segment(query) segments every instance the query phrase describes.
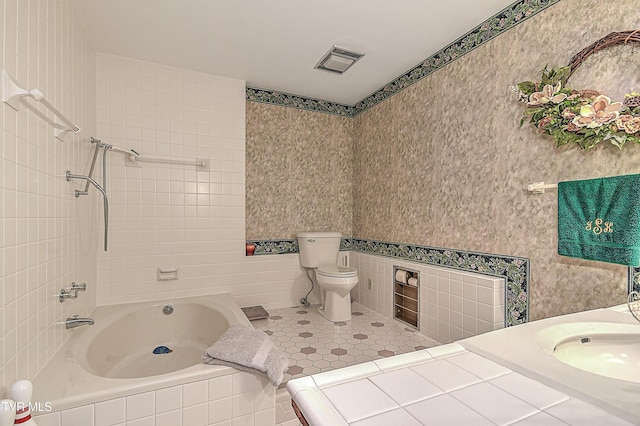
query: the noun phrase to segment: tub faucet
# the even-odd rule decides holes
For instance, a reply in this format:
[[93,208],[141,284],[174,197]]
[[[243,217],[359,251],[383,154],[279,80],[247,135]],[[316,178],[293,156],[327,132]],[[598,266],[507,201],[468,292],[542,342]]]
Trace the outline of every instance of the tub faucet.
[[67,319],[65,323],[66,329],[74,328],[79,327],[85,325],[92,325],[94,324],[94,320],[90,318],[79,318],[77,314],[72,317]]

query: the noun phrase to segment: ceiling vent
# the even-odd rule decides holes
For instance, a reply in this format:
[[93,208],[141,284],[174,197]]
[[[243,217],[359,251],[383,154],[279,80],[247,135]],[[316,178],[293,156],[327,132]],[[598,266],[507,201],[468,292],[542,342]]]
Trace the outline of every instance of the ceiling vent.
[[364,56],[364,53],[354,52],[338,46],[333,46],[316,65],[315,68],[337,74],[342,74],[350,68],[354,64]]

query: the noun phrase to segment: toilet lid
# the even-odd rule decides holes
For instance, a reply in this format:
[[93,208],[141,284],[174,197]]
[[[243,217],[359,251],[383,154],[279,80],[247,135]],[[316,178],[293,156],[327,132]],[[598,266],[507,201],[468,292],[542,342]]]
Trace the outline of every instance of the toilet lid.
[[333,277],[344,278],[357,276],[357,270],[353,268],[340,266],[336,265],[322,265],[317,268],[317,273],[321,275],[329,277]]

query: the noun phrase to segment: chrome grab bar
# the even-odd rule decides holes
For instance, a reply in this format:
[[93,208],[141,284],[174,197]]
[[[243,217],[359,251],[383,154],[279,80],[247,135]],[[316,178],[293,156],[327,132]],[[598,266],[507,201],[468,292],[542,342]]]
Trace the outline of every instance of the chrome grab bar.
[[[96,144],[96,148],[95,148],[93,157],[89,172],[88,177],[92,178],[95,166],[96,161],[100,147],[101,147],[100,140],[91,137],[90,142]],[[76,191],[76,197],[79,197],[81,195],[88,195],[88,190],[90,184],[88,180],[85,185],[85,187],[83,191]]]

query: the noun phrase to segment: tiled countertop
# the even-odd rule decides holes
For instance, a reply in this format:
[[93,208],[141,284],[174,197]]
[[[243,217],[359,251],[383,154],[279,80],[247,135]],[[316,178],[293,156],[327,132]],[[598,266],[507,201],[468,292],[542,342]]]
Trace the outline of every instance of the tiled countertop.
[[467,350],[459,344],[453,344],[422,350],[366,363],[290,381],[286,387],[310,426],[325,425],[329,426],[350,425],[358,426],[419,425],[550,425],[630,425],[625,420],[615,417],[596,406],[571,397],[488,359]]

